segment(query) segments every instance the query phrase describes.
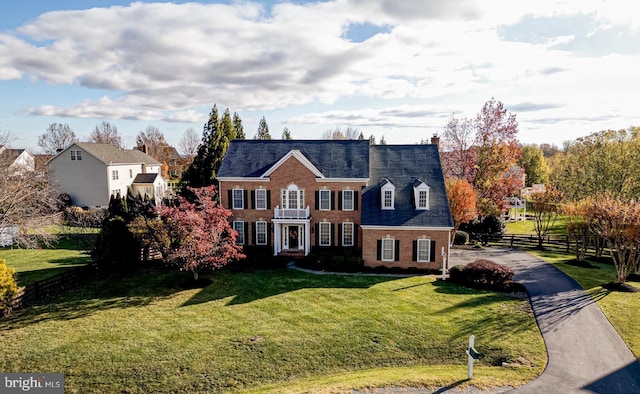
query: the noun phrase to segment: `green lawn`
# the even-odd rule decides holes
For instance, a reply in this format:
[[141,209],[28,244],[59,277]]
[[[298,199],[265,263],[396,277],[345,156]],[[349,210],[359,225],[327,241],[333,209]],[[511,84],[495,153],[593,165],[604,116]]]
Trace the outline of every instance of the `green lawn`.
[[[342,392],[355,388],[395,385],[441,386],[447,384],[466,385],[466,349],[469,334],[476,335],[476,347],[484,356],[476,366],[473,384],[479,386],[520,385],[541,373],[546,363],[545,348],[527,301],[491,292],[470,290],[429,277],[398,278],[394,277],[316,275],[290,270],[244,272],[219,271],[211,275],[212,284],[202,289],[185,289],[180,286],[191,274],[147,268],[123,278],[103,276],[55,300],[18,311],[8,320],[0,320],[0,354],[0,370],[8,372],[31,371],[64,372],[66,392],[129,393],[172,392]],[[506,367],[499,366],[504,361],[511,364]]]
[[5,259],[8,266],[14,268],[17,273],[17,281],[20,286],[24,286],[55,275],[67,270],[90,263],[91,259],[89,255],[77,241],[62,237],[54,248],[27,249],[7,248],[0,249],[0,259]]
[[[605,289],[600,285],[615,281],[616,273],[614,266],[610,264],[604,264],[588,260],[595,268],[584,268],[568,264],[567,262],[575,261],[575,257],[569,255],[531,250],[529,252],[536,255],[553,264],[558,268],[572,277],[591,295],[616,330],[630,348],[636,357],[640,360],[640,331],[638,327],[640,318],[637,312],[640,308],[640,293],[633,293],[613,292]],[[639,288],[640,282],[627,282]]]
[[[506,224],[506,228],[505,230],[506,234],[536,234],[534,227],[534,220],[525,220],[527,221],[507,222]],[[549,234],[554,235],[562,235],[567,234],[567,230],[566,217],[562,216],[559,216],[550,228]]]

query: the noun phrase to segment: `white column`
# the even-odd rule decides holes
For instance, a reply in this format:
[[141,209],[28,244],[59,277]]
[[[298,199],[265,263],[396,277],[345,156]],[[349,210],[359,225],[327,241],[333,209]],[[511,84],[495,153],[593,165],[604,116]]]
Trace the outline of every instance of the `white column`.
[[309,254],[310,252],[310,223],[307,223],[304,225],[305,229],[305,256]]
[[274,256],[277,256],[278,254],[281,250],[281,227],[280,223],[274,223]]

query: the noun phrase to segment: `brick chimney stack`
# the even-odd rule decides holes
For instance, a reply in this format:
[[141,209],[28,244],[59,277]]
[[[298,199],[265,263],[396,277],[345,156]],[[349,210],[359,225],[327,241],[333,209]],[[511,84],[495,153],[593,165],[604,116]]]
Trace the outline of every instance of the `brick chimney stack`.
[[433,144],[439,146],[440,136],[439,138],[438,134],[434,134],[431,138],[431,144]]

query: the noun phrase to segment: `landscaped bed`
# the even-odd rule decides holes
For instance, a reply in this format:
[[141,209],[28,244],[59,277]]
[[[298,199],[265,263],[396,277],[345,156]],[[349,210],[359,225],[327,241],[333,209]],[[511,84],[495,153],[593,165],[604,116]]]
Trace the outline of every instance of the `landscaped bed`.
[[495,292],[471,290],[430,277],[408,277],[317,275],[290,270],[242,272],[221,271],[210,275],[212,283],[204,288],[185,289],[184,282],[191,274],[156,268],[143,268],[122,276],[103,276],[94,278],[78,289],[42,304],[16,311],[10,319],[0,321],[0,370],[8,372],[35,371],[65,373],[65,392],[226,392],[247,390],[285,392],[347,390],[353,387],[466,384],[466,349],[470,333],[475,335],[476,348],[484,357],[476,364],[475,379],[470,383],[481,386],[518,385],[534,378],[543,370],[546,360],[544,345],[526,300],[509,297]]

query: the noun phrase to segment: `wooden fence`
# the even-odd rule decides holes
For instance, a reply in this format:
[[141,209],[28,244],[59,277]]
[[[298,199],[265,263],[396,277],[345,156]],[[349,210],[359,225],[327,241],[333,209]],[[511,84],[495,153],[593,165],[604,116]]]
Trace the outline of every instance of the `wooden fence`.
[[[586,251],[587,256],[609,255],[608,251],[604,246],[602,239],[593,235],[588,236],[586,241],[579,237],[568,235],[548,235],[543,238],[542,247],[546,250],[558,253],[573,253],[576,248],[576,241],[580,246],[584,242],[588,243]],[[537,235],[523,234],[508,234],[501,237],[491,237],[487,240],[492,244],[507,247],[536,248],[540,245]]]
[[86,278],[93,268],[89,266],[85,266],[68,270],[56,275],[28,285],[20,288],[19,292],[15,295],[12,301],[12,309],[17,309],[23,306],[29,305],[41,299],[56,295],[77,285],[82,279]]

